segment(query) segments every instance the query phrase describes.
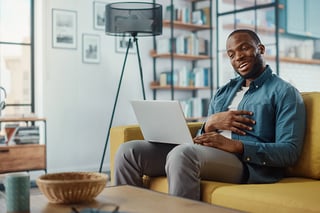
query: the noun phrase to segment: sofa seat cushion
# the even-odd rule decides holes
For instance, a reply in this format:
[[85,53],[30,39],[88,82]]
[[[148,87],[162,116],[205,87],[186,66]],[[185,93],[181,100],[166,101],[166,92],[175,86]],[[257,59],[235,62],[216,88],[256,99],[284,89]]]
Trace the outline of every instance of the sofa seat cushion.
[[286,178],[277,183],[269,184],[249,184],[226,186],[220,187],[213,191],[212,202],[214,204],[237,209],[248,212],[288,212],[292,213],[309,212],[320,212],[320,199],[319,195],[320,189],[320,182],[316,180],[301,178]]
[[[233,184],[228,183],[209,181],[204,181],[201,181],[201,201],[208,202],[206,203],[211,203],[212,199],[213,191],[219,187],[233,185]],[[168,193],[168,182],[166,177],[156,177],[150,178],[146,176],[144,176],[144,182],[145,186],[151,189],[159,192]]]

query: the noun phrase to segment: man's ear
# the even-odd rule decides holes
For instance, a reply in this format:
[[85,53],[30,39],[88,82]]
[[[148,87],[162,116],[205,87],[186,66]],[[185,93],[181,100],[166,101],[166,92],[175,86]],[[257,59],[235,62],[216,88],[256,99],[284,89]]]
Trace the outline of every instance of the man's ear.
[[265,52],[265,46],[261,44],[258,45],[258,50],[260,54],[264,54]]

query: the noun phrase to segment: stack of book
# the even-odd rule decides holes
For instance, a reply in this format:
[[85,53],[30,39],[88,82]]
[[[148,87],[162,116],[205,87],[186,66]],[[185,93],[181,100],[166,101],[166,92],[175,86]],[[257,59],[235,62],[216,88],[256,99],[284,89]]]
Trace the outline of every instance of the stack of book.
[[195,97],[196,98],[191,98],[183,100],[180,100],[180,103],[184,113],[185,117],[190,118],[197,118],[206,117],[208,112],[208,108],[210,100],[209,98],[205,98]]
[[157,54],[167,54],[172,52],[177,54],[198,55],[209,55],[208,42],[208,40],[204,38],[199,37],[194,33],[190,33],[192,34],[184,35],[177,35],[176,37],[172,38],[172,43],[170,39],[171,38],[163,38],[159,39],[156,41],[157,49]]
[[16,127],[14,132],[11,137],[9,143],[11,142],[15,142],[17,144],[39,144],[40,140],[39,127],[37,126],[20,126]]
[[165,9],[164,18],[166,20],[171,20],[171,13],[173,13],[173,20],[175,21],[179,21],[185,23],[189,23],[201,25],[210,25],[210,19],[211,21],[210,12],[210,7],[205,7],[194,10],[190,10],[192,9],[188,7],[181,7],[179,8],[172,5],[168,5]]
[[171,85],[172,81],[174,86],[186,87],[190,86],[201,87],[208,87],[209,85],[209,68],[205,67],[196,67],[188,69],[188,68],[184,66],[178,69],[176,69],[172,74],[171,71],[164,71],[159,74],[159,78],[160,86],[167,86]]

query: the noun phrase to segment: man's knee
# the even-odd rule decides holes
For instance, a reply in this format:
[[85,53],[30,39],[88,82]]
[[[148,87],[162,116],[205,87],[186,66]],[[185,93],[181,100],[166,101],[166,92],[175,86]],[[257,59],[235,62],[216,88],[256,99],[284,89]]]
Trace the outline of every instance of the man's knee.
[[134,147],[132,143],[131,142],[127,142],[122,144],[121,144],[118,149],[115,156],[115,165],[118,166],[124,163],[125,163],[126,159],[131,158],[132,152],[133,154]]
[[178,145],[180,146],[176,146],[173,150],[171,150],[167,156],[166,163],[166,170],[168,173],[168,170],[175,170],[180,169],[186,166],[189,166],[192,162],[190,161],[195,161],[196,159],[192,150],[193,150],[192,146],[184,145]]

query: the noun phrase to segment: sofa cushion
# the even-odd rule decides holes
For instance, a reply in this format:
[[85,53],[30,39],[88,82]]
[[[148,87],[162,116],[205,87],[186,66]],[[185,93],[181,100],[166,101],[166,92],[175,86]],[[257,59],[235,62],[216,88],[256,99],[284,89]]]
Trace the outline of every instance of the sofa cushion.
[[[208,202],[206,203],[211,203],[212,199],[213,191],[219,187],[224,186],[228,186],[233,185],[235,184],[227,183],[210,181],[202,180],[201,183],[201,201]],[[146,187],[159,192],[168,193],[168,183],[167,178],[163,176],[161,177],[154,177],[150,178],[146,176],[144,176],[144,183]]]
[[308,178],[320,179],[320,119],[320,92],[306,92],[301,94],[302,95],[306,108],[307,120],[306,125],[306,129],[303,149],[300,157],[296,165],[288,169],[288,175],[291,176],[307,177]]
[[295,213],[306,212],[320,212],[319,194],[320,188],[320,181],[302,178],[286,178],[277,183],[269,184],[248,184],[225,186],[219,187],[213,191],[212,202],[214,204],[249,212],[278,212],[276,213],[285,212]]

